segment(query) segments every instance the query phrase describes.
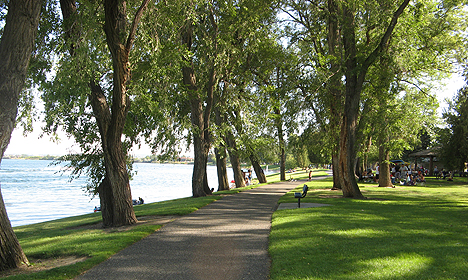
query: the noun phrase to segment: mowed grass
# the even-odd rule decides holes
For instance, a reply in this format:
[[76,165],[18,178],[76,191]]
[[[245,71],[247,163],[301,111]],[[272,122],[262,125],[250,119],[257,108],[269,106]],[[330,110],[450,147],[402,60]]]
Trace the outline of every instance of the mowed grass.
[[[122,227],[109,229],[104,229],[96,225],[102,221],[100,212],[19,227],[15,227],[14,230],[26,255],[31,262],[33,268],[39,268],[52,259],[62,259],[68,257],[83,257],[82,261],[73,264],[33,273],[13,275],[6,279],[71,279],[108,258],[112,255],[147,236],[159,229],[162,225],[146,224],[138,224],[126,228]],[[220,198],[220,196],[210,196],[198,198],[186,198],[135,206],[135,214],[139,217],[174,215],[184,215],[192,212]]]
[[[308,182],[309,192],[301,202],[321,203],[333,205],[325,207],[276,211],[273,216],[269,252],[272,258],[271,279],[347,279],[418,279],[468,279],[468,193],[467,178],[455,178],[454,183],[427,177],[427,183],[423,186],[398,186],[394,188],[378,188],[375,183],[360,184],[360,188],[367,200],[343,199],[340,191],[330,191],[332,180],[330,179]],[[297,202],[291,192],[280,199],[280,202]],[[301,184],[295,191],[301,191]]]
[[[324,203],[334,205],[328,207],[275,211],[269,248],[272,259],[271,279],[468,279],[467,229],[468,225],[468,189],[465,178],[462,183],[457,177],[453,183],[429,178],[426,186],[399,187],[392,189],[374,187],[375,184],[360,184],[361,190],[368,200],[343,199],[340,191],[329,191],[332,183],[330,179],[307,182],[311,189],[303,202]],[[84,257],[80,262],[43,271],[22,275],[13,275],[6,279],[71,279],[125,248],[159,229],[160,225],[140,224],[126,228],[102,229],[95,225],[101,221],[100,213],[85,215],[14,228],[24,250],[34,267],[40,267],[44,264],[36,260],[62,259],[68,257]],[[186,215],[220,198],[219,192],[214,195],[202,198],[186,198],[136,206],[134,211],[138,217],[173,215]],[[298,171],[287,175],[287,179],[308,179],[308,171]],[[280,202],[297,202],[290,193],[281,198]],[[279,181],[279,174],[268,177],[269,183]],[[316,170],[313,177],[327,174],[322,170]],[[243,190],[234,189],[221,194],[235,193]],[[304,182],[298,182],[297,192],[302,188]]]
[[[43,267],[53,259],[63,259],[68,257],[79,258],[80,262],[28,274],[19,274],[8,276],[11,272],[0,273],[0,277],[4,277],[8,279],[71,279],[101,262],[107,259],[112,255],[147,236],[159,229],[162,225],[148,224],[139,224],[124,228],[103,229],[97,224],[102,221],[100,212],[84,215],[13,228],[24,251],[31,263],[33,269]],[[262,185],[256,184],[244,188],[218,192],[211,196],[199,198],[185,198],[135,206],[134,210],[137,217],[166,216],[180,216],[188,214],[218,199],[223,195],[233,194]],[[277,173],[267,177],[269,183],[279,182],[279,177]],[[296,178],[309,176],[307,172],[303,171],[295,174]],[[316,174],[325,174],[324,172]]]

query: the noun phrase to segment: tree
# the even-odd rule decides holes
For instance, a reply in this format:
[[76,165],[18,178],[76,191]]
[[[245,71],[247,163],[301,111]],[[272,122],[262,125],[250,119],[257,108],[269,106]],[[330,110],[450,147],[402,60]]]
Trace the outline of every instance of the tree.
[[[105,0],[102,7],[99,3],[82,3],[78,5],[73,1],[60,1],[64,20],[65,47],[56,51],[68,51],[70,56],[63,56],[53,80],[43,84],[47,126],[46,131],[54,133],[60,125],[65,127],[67,133],[73,136],[83,150],[83,154],[69,156],[65,159],[71,160],[71,165],[78,170],[75,174],[80,173],[82,168],[88,168],[88,173],[92,181],[92,187],[99,194],[104,227],[137,223],[133,208],[127,165],[127,152],[132,143],[123,143],[122,139],[131,103],[129,88],[132,76],[130,72],[132,61],[130,53],[134,45],[138,26],[150,0],[145,0],[138,4],[115,0]],[[129,11],[134,11],[134,17],[130,22],[127,18]],[[97,23],[102,17],[96,17],[96,13],[103,16],[104,24]]]
[[299,124],[298,120],[299,116],[301,99],[297,97],[298,64],[295,54],[285,49],[271,38],[265,40],[260,44],[259,48],[248,57],[246,67],[254,75],[253,82],[252,91],[255,95],[262,96],[257,100],[262,100],[256,106],[257,113],[267,117],[269,130],[269,133],[275,136],[277,143],[277,154],[279,158],[280,166],[280,180],[286,180],[286,141],[288,133],[295,132]]
[[[210,130],[211,113],[213,108],[213,102],[214,92],[218,78],[215,63],[218,53],[218,24],[212,7],[209,8],[203,16],[206,21],[210,26],[203,30],[210,32],[202,39],[209,40],[211,49],[207,50],[206,64],[204,65],[207,69],[206,78],[206,82],[201,84],[197,79],[196,70],[194,64],[195,57],[189,54],[194,53],[197,45],[195,32],[194,28],[196,24],[191,16],[195,14],[196,5],[191,3],[187,12],[187,17],[182,27],[181,38],[181,42],[188,54],[183,57],[185,63],[182,67],[183,82],[187,90],[188,100],[190,104],[190,117],[193,129],[192,133],[194,149],[194,167],[192,179],[192,191],[194,197],[205,196],[212,193],[207,183],[206,170],[208,153],[211,147]],[[201,20],[201,25],[206,22]]]
[[[42,1],[30,0],[11,0],[8,4],[8,12],[0,44],[0,91],[0,163],[6,149],[10,141],[12,131],[14,129],[17,116],[18,102],[19,94],[23,88],[27,73],[30,57],[34,47],[34,42],[39,22]],[[0,191],[0,270],[4,270],[17,267],[23,263],[30,265],[25,255],[12,228],[7,215],[3,198]]]
[[[227,173],[227,150],[226,146],[227,140],[223,133],[222,135],[218,135],[217,139],[219,143],[215,147],[214,151],[215,151],[217,169],[218,181],[218,191],[229,190],[229,185]],[[220,112],[219,107],[215,107],[215,122],[218,127],[221,127],[225,121]]]
[[303,110],[313,111],[309,126],[314,127],[314,122],[319,124],[321,132],[328,134],[321,143],[322,149],[327,148],[331,153],[333,176],[333,189],[341,189],[341,184],[338,160],[339,150],[339,136],[344,104],[343,63],[344,52],[342,39],[340,35],[339,7],[337,2],[332,0],[311,2],[306,0],[284,0],[283,5],[283,11],[290,16],[284,23],[284,32],[288,36],[291,47],[299,49],[298,53],[303,69],[303,73],[300,78],[299,88],[304,102]]
[[288,141],[288,148],[291,152],[296,162],[296,166],[293,167],[300,167],[304,169],[309,166],[310,162],[309,160],[307,147],[304,140],[302,136],[300,137],[294,134],[293,134],[289,136]]
[[[179,66],[182,74],[172,77],[172,86],[177,89],[177,93],[173,96],[171,101],[173,105],[169,105],[167,109],[174,108],[180,118],[190,119],[190,125],[183,127],[188,133],[181,132],[180,127],[172,130],[173,134],[186,135],[187,142],[194,145],[195,160],[192,181],[192,187],[193,197],[202,196],[212,193],[205,180],[206,166],[206,156],[213,143],[226,145],[233,142],[229,139],[228,135],[216,132],[216,121],[212,113],[219,109],[219,117],[226,118],[222,102],[228,103],[233,100],[230,96],[224,96],[221,103],[222,84],[226,81],[230,82],[233,68],[239,67],[241,61],[236,59],[247,49],[261,39],[255,36],[257,30],[267,25],[272,16],[271,1],[254,1],[224,2],[200,0],[202,1],[178,2],[166,3],[160,5],[169,7],[165,20],[171,23],[174,29],[171,34],[178,34],[174,36],[165,36],[161,43],[166,46],[174,46],[174,49],[168,51],[178,58],[170,64]],[[221,139],[212,139],[215,135]]]
[[302,109],[314,111],[309,126],[314,126],[314,122],[319,124],[321,131],[329,135],[321,143],[322,149],[327,148],[331,152],[334,189],[341,189],[338,160],[339,148],[339,137],[344,99],[343,70],[342,64],[343,50],[342,40],[340,36],[340,28],[337,2],[332,0],[311,2],[307,0],[284,0],[282,9],[289,17],[284,23],[284,32],[288,36],[291,47],[297,48],[303,70],[298,86],[305,101]]
[[238,94],[230,104],[227,109],[229,111],[226,115],[230,125],[232,127],[228,134],[235,135],[234,144],[242,147],[236,151],[239,158],[248,158],[255,171],[259,183],[267,183],[266,177],[260,165],[258,155],[256,151],[257,148],[258,132],[262,130],[261,127],[264,122],[259,120],[252,112],[252,109],[257,108],[252,103],[254,94],[250,92],[248,94],[246,89],[241,85],[236,85],[234,90]]
[[[399,24],[392,36],[392,43],[370,70],[368,74],[369,85],[364,89],[363,96],[364,109],[359,122],[360,129],[367,120],[370,127],[379,151],[380,172],[379,181],[380,186],[391,186],[389,163],[390,155],[399,156],[404,148],[409,149],[418,142],[416,138],[424,127],[426,133],[435,127],[436,119],[435,115],[436,97],[430,95],[430,80],[436,80],[450,72],[453,66],[449,61],[455,61],[456,57],[461,54],[460,49],[463,39],[459,34],[465,24],[458,22],[461,15],[456,2],[444,3],[443,8],[430,0],[408,8],[408,12],[399,19]],[[358,139],[362,133],[358,131]],[[429,146],[426,142],[424,150]],[[359,142],[363,142],[364,136]],[[426,31],[431,28],[431,32]]]
[[356,181],[354,169],[355,168],[354,159],[356,155],[355,145],[357,124],[359,113],[361,94],[366,75],[370,66],[385,52],[398,19],[408,5],[409,0],[404,0],[393,14],[383,32],[378,37],[378,44],[373,46],[368,54],[363,56],[363,53],[359,52],[356,35],[358,24],[355,19],[357,11],[353,5],[347,1],[340,4],[340,8],[341,30],[343,42],[345,57],[344,65],[345,69],[345,102],[341,133],[340,136],[340,148],[339,163],[340,179],[343,190],[343,195],[346,197],[363,198]]
[[441,134],[441,139],[439,139],[441,146],[441,157],[447,169],[455,171],[456,170],[461,171],[466,169],[465,165],[468,160],[468,85],[459,90],[454,99],[455,100],[449,102],[449,108],[443,113],[443,117],[448,125]]
[[[356,183],[354,172],[356,153],[356,135],[361,104],[361,96],[367,72],[372,65],[386,50],[398,19],[410,1],[403,1],[398,8],[391,2],[386,3],[380,2],[377,6],[371,3],[355,1],[338,1],[330,0],[313,2],[307,1],[285,1],[287,10],[296,26],[301,26],[301,31],[293,33],[292,42],[303,41],[299,44],[317,55],[308,69],[315,71],[310,76],[320,82],[315,84],[326,88],[320,96],[318,104],[324,106],[329,113],[327,126],[332,140],[339,139],[339,145],[333,145],[340,150],[332,149],[332,155],[339,160],[333,160],[334,175],[340,179],[335,185],[342,188],[344,196],[359,198],[363,197]],[[302,89],[305,95],[311,94],[310,87]],[[316,114],[317,121],[321,121],[320,114]]]

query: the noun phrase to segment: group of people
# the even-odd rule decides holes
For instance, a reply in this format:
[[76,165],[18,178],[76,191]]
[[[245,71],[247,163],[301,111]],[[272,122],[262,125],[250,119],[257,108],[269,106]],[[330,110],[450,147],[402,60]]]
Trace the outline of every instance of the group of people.
[[[139,205],[144,204],[144,202],[143,198],[139,197],[137,201],[137,199],[133,199],[132,202],[133,205]],[[101,211],[101,207],[99,206],[95,206],[94,211],[95,212]]]
[[368,170],[363,171],[359,178],[359,181],[366,182],[377,182],[378,180],[378,175],[376,172],[375,176],[373,172],[371,169],[366,169]]
[[[425,177],[428,173],[428,170],[422,167],[410,168],[407,164],[400,165],[396,164],[392,164],[390,177],[393,184],[412,185],[416,185],[418,183],[425,183]],[[359,178],[359,181],[366,182],[378,182],[380,174],[379,165],[377,165],[374,173],[373,169],[368,169],[363,172],[362,173]]]
[[399,165],[392,164],[391,174],[392,184],[400,183],[402,185],[415,185],[418,183],[425,183],[425,177],[428,173],[428,170],[421,166],[421,167],[410,168],[407,164]]
[[249,167],[248,171],[242,171],[244,176],[245,185],[247,186],[251,185],[252,181],[252,169],[250,168]]
[[[434,175],[436,178],[437,179],[441,178],[445,180],[447,178],[448,181],[453,181],[454,172],[450,171],[445,171],[447,170],[443,169],[440,171],[439,171],[437,166],[435,166],[434,171]],[[459,175],[462,176],[462,174]]]

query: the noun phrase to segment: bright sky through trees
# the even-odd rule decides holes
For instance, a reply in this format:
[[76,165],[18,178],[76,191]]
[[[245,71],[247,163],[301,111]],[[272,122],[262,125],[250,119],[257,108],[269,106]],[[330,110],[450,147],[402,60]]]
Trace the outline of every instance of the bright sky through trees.
[[[42,123],[36,123],[33,132],[24,137],[22,129],[20,128],[15,129],[12,135],[11,141],[6,151],[5,155],[63,155],[68,153],[70,149],[73,149],[73,141],[66,138],[65,134],[58,135],[62,138],[59,144],[50,141],[48,136],[39,139]],[[455,75],[450,79],[444,81],[445,85],[441,85],[440,90],[436,91],[440,107],[438,111],[441,116],[442,113],[442,109],[448,106],[443,100],[447,98],[452,98],[455,94],[465,83],[463,77]],[[138,157],[143,157],[151,154],[151,149],[147,146],[142,146],[142,148],[138,150],[133,150],[132,154]]]

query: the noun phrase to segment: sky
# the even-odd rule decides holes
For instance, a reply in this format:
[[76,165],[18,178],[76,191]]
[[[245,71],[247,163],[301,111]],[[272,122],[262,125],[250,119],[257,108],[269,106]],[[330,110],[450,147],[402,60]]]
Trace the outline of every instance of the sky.
[[[73,147],[74,141],[67,138],[64,133],[58,135],[62,140],[58,143],[50,141],[50,137],[46,136],[40,138],[41,130],[40,132],[41,123],[36,123],[34,130],[25,137],[21,128],[14,129],[10,143],[4,155],[25,155],[38,156],[51,155],[58,156],[67,154],[74,150],[76,152],[80,151],[77,147]],[[439,89],[435,91],[440,105],[439,114],[441,114],[443,109],[447,107],[447,103],[443,100],[447,98],[451,99],[464,84],[464,79],[460,76],[455,76],[444,81],[445,85],[441,85]],[[143,146],[140,150],[132,150],[132,154],[137,157],[144,157],[151,154],[151,149],[147,146]]]

